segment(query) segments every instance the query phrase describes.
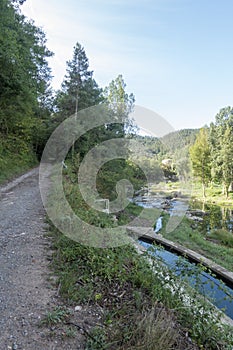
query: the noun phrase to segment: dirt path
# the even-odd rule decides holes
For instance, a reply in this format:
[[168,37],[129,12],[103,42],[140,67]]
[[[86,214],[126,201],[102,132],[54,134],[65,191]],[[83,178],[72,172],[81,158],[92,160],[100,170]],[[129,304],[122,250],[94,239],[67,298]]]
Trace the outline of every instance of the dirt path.
[[46,225],[44,220],[45,214],[40,196],[38,184],[38,169],[34,169],[20,178],[10,183],[4,187],[0,187],[0,350],[6,350],[10,349],[26,350],[81,349],[81,335],[74,340],[70,341],[61,337],[51,336],[51,329],[43,327],[39,327],[39,323],[48,310],[54,309],[59,302],[57,295],[57,291],[50,283],[48,278],[51,273],[48,268],[49,263],[48,256],[51,253],[49,249],[50,245],[50,240],[45,234]]

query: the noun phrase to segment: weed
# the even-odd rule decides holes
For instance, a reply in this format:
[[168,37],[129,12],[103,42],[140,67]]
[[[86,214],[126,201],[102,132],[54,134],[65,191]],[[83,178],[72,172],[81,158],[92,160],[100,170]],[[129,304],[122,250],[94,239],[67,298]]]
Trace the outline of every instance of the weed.
[[70,338],[74,338],[76,335],[76,331],[71,327],[67,327],[65,331],[65,336]]
[[52,326],[65,321],[65,320],[69,315],[69,311],[65,308],[60,307],[56,307],[54,310],[50,311],[48,311],[46,315],[43,320],[42,318],[41,324],[44,325],[51,327]]
[[98,327],[95,327],[90,334],[90,337],[88,337],[86,345],[85,350],[102,350],[107,349],[106,344],[106,336],[102,328]]

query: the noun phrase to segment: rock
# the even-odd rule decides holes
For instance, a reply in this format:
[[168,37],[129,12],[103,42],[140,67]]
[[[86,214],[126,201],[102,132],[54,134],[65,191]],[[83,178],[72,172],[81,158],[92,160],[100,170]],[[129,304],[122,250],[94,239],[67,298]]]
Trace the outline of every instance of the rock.
[[82,309],[82,307],[80,306],[76,306],[74,310],[76,311],[74,312],[78,311],[81,311]]
[[195,210],[189,210],[188,213],[189,214],[192,216],[197,216],[202,217],[209,214],[209,213],[206,212],[198,209],[193,209]]
[[187,217],[191,220],[200,222],[204,220],[202,217],[191,215],[187,215]]

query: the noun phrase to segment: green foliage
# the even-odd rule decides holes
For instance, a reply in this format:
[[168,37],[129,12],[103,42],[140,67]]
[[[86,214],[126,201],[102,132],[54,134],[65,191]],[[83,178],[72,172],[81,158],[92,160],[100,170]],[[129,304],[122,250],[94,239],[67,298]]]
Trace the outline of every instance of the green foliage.
[[79,110],[95,105],[102,101],[102,90],[98,86],[93,77],[93,72],[89,70],[89,63],[84,48],[77,42],[73,50],[73,55],[72,60],[67,62],[67,71],[60,91],[58,91],[56,96],[55,103],[57,112],[56,117],[57,121],[60,122],[69,117]]
[[59,323],[61,323],[65,321],[69,315],[69,311],[66,309],[62,307],[56,307],[54,310],[50,311],[48,311],[46,315],[43,320],[42,318],[41,324],[44,325],[46,325],[50,327]]
[[109,162],[105,163],[103,167],[99,171],[96,182],[98,192],[102,198],[107,198],[114,201],[120,193],[117,193],[117,189],[116,186],[117,182],[123,179],[128,179],[134,187],[135,191],[140,189],[144,184],[146,179],[142,171],[132,163],[127,161],[123,159],[116,159]]
[[205,187],[209,182],[211,178],[211,167],[210,150],[208,140],[208,130],[206,129],[201,129],[193,146],[190,147],[190,154],[194,176],[196,176],[201,182],[203,186],[203,195],[205,198]]
[[112,115],[113,123],[119,123],[116,125],[110,125],[110,129],[119,137],[124,136],[126,132],[129,133],[133,133],[135,126],[133,122],[129,117],[130,114],[133,110],[135,99],[134,95],[132,93],[128,94],[126,91],[126,83],[125,83],[122,75],[118,75],[118,77],[114,80],[112,80],[108,87],[105,88],[104,93],[105,101],[108,105]]
[[100,327],[95,327],[92,331],[90,335],[92,336],[88,337],[85,348],[85,350],[102,350],[107,349],[106,340],[106,336],[104,332],[104,329]]
[[215,181],[222,183],[224,192],[228,198],[229,186],[233,180],[232,176],[233,172],[233,166],[232,159],[231,155],[233,151],[232,141],[233,127],[233,111],[232,107],[228,106],[229,107],[222,108],[216,116],[215,119],[215,123],[211,123],[210,128],[210,142],[212,162],[212,176]]
[[[228,349],[232,342],[230,330],[225,329],[219,322],[219,316],[213,316],[216,311],[194,290],[189,289],[172,271],[168,271],[163,264],[148,252],[141,256],[137,253],[134,247],[130,245],[114,248],[102,249],[85,246],[71,240],[60,233],[53,227],[51,227],[54,250],[53,265],[56,271],[60,293],[71,302],[86,303],[90,305],[97,305],[103,309],[103,324],[97,327],[89,334],[86,349],[148,349],[155,350],[178,346],[179,334],[175,325],[179,324],[199,345],[213,350],[222,349]],[[75,176],[69,182],[65,174],[64,187],[68,200],[78,215],[83,215],[84,220],[97,225],[101,223],[102,227],[110,227],[112,223],[112,217],[103,213],[98,214],[89,209],[79,194],[78,186],[75,182]],[[125,223],[126,217],[137,215],[134,206],[127,207],[128,212],[122,213],[121,223]],[[189,274],[188,270],[184,268],[184,273]],[[151,251],[158,248],[152,246]],[[197,288],[199,283],[197,278]]]
[[21,174],[33,166],[37,165],[37,160],[35,155],[31,147],[27,143],[27,142],[22,139],[9,135],[7,139],[3,136],[0,142],[0,183],[2,183],[9,179]]
[[[28,168],[35,163],[33,152],[37,153],[42,136],[38,137],[39,134],[48,136],[47,131],[45,132],[41,121],[50,118],[48,106],[44,102],[48,93],[51,76],[47,60],[52,54],[47,48],[45,35],[42,30],[34,25],[32,21],[29,21],[21,14],[19,6],[24,1],[18,1],[0,0],[0,7],[1,18],[0,27],[0,137],[0,161],[1,177],[5,178]],[[43,135],[43,143],[46,139]]]
[[226,246],[218,244],[208,239],[215,236],[213,231],[213,236],[201,231],[198,227],[194,228],[193,221],[188,219],[189,218],[184,218],[179,226],[171,233],[166,233],[165,226],[166,228],[167,215],[163,219],[164,228],[162,230],[162,235],[166,238],[181,245],[197,252],[205,256],[211,260],[231,271],[233,264],[233,249],[230,245]]
[[224,229],[220,229],[216,230],[212,230],[208,235],[208,239],[213,240],[213,241],[223,245],[230,248],[233,248],[233,234],[228,231]]
[[175,150],[182,150],[185,146],[190,147],[195,141],[197,133],[198,135],[199,129],[182,129],[184,130],[175,131],[168,134],[164,136],[161,140],[165,147],[167,151],[172,152]]
[[0,64],[1,68],[0,79],[0,105],[1,109],[0,120],[0,131],[5,134],[14,134],[18,136],[30,136],[30,128],[33,123],[34,113],[34,109],[38,104],[38,99],[45,93],[50,77],[50,70],[47,63],[46,58],[52,55],[47,49],[45,45],[46,42],[45,35],[41,29],[36,27],[33,23],[26,20],[25,17],[6,0],[1,0],[0,7],[2,18],[0,26]]
[[221,148],[220,152],[220,156],[222,160],[222,180],[224,184],[225,189],[226,197],[228,197],[228,191],[229,187],[233,180],[233,156],[232,158],[233,150],[233,125],[227,125],[226,129],[222,138],[220,142]]

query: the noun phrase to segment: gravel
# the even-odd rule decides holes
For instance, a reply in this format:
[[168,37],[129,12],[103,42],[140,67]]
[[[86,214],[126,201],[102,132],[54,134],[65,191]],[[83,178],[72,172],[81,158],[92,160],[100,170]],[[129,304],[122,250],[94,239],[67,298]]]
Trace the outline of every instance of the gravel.
[[61,303],[57,294],[57,290],[51,282],[51,271],[49,268],[49,261],[48,257],[51,256],[51,241],[45,234],[47,226],[45,223],[45,213],[40,196],[38,181],[38,168],[36,168],[5,186],[0,188],[0,302],[0,349],[5,350],[12,349],[25,350],[82,349],[83,335],[79,334],[73,339],[65,339],[61,335],[64,330],[59,329],[51,336],[51,329],[45,327],[41,327],[40,322],[45,316],[48,310],[52,310]]

